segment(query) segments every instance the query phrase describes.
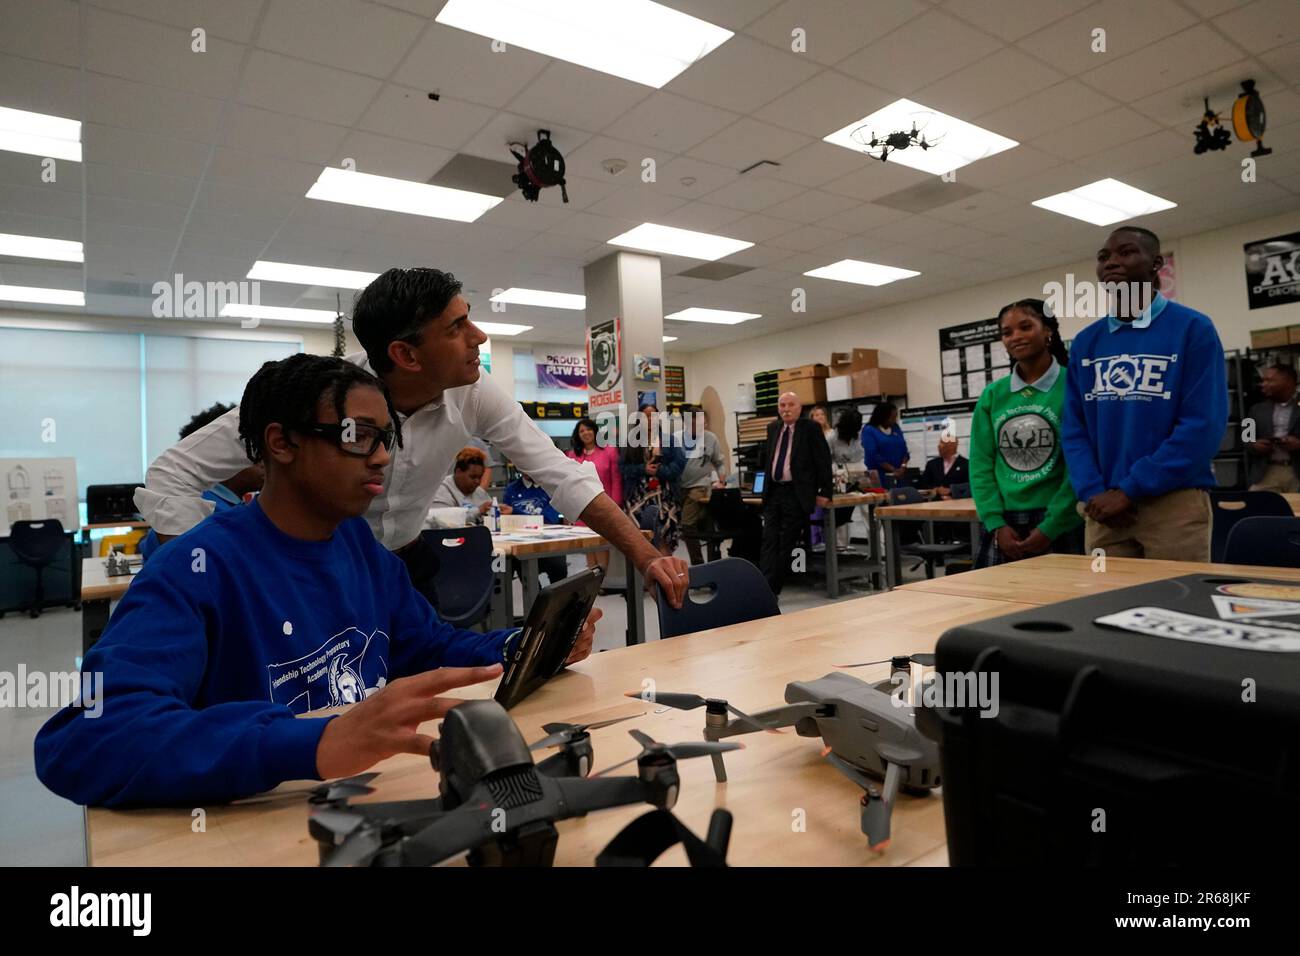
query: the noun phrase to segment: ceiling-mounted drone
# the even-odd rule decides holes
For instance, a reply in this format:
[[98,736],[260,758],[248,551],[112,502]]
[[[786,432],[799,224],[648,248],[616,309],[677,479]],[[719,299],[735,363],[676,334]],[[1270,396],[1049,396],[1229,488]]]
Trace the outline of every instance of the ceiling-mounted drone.
[[939,144],[927,141],[923,132],[918,130],[915,120],[910,131],[899,131],[890,133],[882,137],[877,137],[874,132],[870,132],[870,140],[863,138],[864,127],[860,127],[851,134],[852,138],[862,146],[867,154],[885,163],[891,150],[897,151],[906,149],[912,146],[918,146],[923,150],[927,150]]
[[[636,776],[604,776],[622,763],[588,779],[593,754],[589,731],[627,718],[586,725],[547,724],[548,736],[528,746],[504,708],[490,699],[457,704],[444,718],[440,737],[430,750],[430,761],[439,774],[439,799],[351,804],[349,799],[373,792],[374,773],[323,784],[312,791],[309,832],[319,842],[322,866],[429,866],[467,851],[470,865],[552,865],[558,836],[554,822],[602,809],[644,802],[665,811],[675,805],[679,790],[677,760],[741,749],[738,743],[698,742],[664,745],[637,731],[631,733],[644,749],[625,763],[638,762]],[[726,828],[716,821],[710,829],[709,845],[725,854]],[[559,746],[559,752],[536,764],[530,751]]]
[[[823,753],[831,764],[865,791],[860,803],[860,824],[872,851],[883,851],[889,843],[892,811],[898,790],[922,797],[942,784],[938,745],[917,730],[914,709],[893,699],[899,690],[894,673],[910,671],[910,664],[933,666],[933,654],[915,654],[882,661],[840,666],[859,667],[890,663],[891,677],[873,684],[836,671],[813,681],[788,683],[785,692],[786,706],[744,714],[721,698],[704,698],[694,694],[655,693],[647,702],[688,710],[705,707],[704,740],[711,742],[759,730],[772,732],[791,725],[800,737],[821,737],[827,746]],[[715,777],[721,783],[727,779],[721,753],[712,755]],[[640,694],[632,692],[625,696],[641,698]]]

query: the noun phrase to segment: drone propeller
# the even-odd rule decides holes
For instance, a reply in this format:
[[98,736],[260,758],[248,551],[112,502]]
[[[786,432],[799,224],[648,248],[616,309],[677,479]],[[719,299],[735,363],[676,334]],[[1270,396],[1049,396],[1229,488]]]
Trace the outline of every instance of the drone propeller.
[[368,785],[378,776],[378,772],[370,772],[351,777],[322,784],[313,789],[308,800],[313,803],[330,803],[375,792],[375,788]]
[[745,748],[742,743],[731,741],[710,742],[706,741],[694,741],[663,745],[641,731],[633,729],[628,733],[642,745],[642,751],[633,757],[600,771],[592,776],[599,777],[606,775],[649,754],[662,753],[676,760],[716,754]]
[[357,866],[366,863],[383,847],[382,835],[377,828],[367,825],[366,819],[359,814],[329,809],[321,809],[312,814],[312,821],[342,840],[323,862],[323,866],[332,867]]
[[586,724],[574,724],[559,722],[547,723],[541,728],[548,732],[547,736],[530,745],[529,750],[534,751],[563,745],[587,731],[601,728],[643,715],[627,715],[627,716]]
[[[706,705],[709,700],[696,694],[676,693],[665,693],[656,691],[651,699],[646,698],[639,692],[626,692],[625,696],[663,705],[677,709],[689,711]],[[783,733],[780,729],[771,727],[726,702],[722,702],[728,712],[756,729],[772,733]]]
[[841,669],[848,669],[890,663],[895,660],[906,660],[910,663],[915,663],[922,666],[931,667],[935,666],[935,655],[931,653],[917,653],[910,655],[899,655],[895,657],[876,661],[842,665],[838,664],[832,666]]

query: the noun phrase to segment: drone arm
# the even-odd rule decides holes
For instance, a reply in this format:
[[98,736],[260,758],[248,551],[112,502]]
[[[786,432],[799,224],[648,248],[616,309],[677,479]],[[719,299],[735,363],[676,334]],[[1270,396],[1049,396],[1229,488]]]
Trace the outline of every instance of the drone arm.
[[640,777],[628,776],[586,778],[562,778],[555,781],[558,788],[564,817],[581,815],[593,811],[631,804],[651,802],[652,791]]
[[569,762],[566,754],[562,748],[555,753],[536,764],[537,772],[550,777],[559,777],[569,775]]
[[[795,725],[803,718],[816,716],[825,705],[812,702],[795,703],[757,712],[752,715],[755,720],[773,729]],[[714,733],[715,739],[756,732],[752,724],[741,719],[733,718],[723,727],[718,728]]]
[[491,840],[496,834],[492,829],[493,818],[490,812],[475,804],[464,805],[440,817],[400,844],[401,859],[404,866],[431,866],[450,857],[473,849]]

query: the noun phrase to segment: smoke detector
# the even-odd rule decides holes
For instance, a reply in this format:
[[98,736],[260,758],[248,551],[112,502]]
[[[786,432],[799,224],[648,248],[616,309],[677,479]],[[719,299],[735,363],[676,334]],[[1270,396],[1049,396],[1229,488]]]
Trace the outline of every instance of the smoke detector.
[[612,176],[617,175],[627,168],[628,164],[626,160],[619,158],[612,158],[601,161],[600,165],[604,169],[606,173]]

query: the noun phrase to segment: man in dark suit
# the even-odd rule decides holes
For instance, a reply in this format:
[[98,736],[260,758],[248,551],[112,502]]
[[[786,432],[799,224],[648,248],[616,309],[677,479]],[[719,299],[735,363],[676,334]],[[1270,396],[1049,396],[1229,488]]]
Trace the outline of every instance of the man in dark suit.
[[1253,405],[1248,416],[1254,423],[1256,441],[1247,444],[1249,490],[1268,490],[1280,492],[1300,492],[1300,415],[1295,396],[1297,385],[1296,372],[1292,366],[1277,364],[1265,370],[1260,384],[1266,400]]
[[832,471],[829,447],[821,428],[809,419],[801,419],[802,404],[793,392],[780,395],[778,402],[779,421],[769,426],[761,464],[767,476],[763,497],[764,505],[761,568],[774,593],[779,595],[794,558],[792,553],[803,540],[809,516],[816,506],[829,507],[832,492]]
[[951,497],[950,488],[956,484],[970,484],[969,460],[958,454],[958,442],[956,436],[946,433],[940,439],[938,446],[939,456],[928,461],[919,483],[919,488],[935,490],[937,497],[943,499]]

